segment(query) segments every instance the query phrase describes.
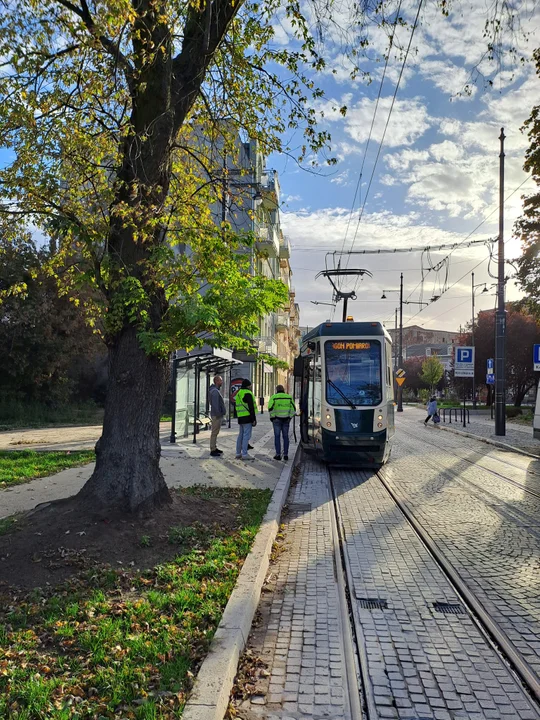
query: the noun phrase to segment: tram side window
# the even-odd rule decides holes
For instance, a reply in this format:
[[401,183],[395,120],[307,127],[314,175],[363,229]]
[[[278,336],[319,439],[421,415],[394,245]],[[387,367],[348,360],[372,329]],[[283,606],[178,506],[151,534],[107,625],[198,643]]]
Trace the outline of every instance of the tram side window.
[[378,405],[382,400],[382,383],[384,382],[381,370],[381,343],[377,340],[360,340],[326,341],[325,346],[326,368],[327,375],[326,382],[326,394],[329,404],[342,406],[347,404],[362,405]]

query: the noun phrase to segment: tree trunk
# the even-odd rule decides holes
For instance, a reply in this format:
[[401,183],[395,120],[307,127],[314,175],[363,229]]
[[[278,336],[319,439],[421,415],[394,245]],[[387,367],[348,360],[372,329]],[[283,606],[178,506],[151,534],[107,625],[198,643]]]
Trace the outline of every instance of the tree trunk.
[[159,433],[159,421],[166,384],[168,362],[147,356],[137,340],[135,328],[127,328],[119,336],[109,352],[109,382],[102,435],[96,445],[96,466],[94,472],[77,497],[95,509],[111,508],[124,511],[150,510],[172,500],[159,465],[161,451]]

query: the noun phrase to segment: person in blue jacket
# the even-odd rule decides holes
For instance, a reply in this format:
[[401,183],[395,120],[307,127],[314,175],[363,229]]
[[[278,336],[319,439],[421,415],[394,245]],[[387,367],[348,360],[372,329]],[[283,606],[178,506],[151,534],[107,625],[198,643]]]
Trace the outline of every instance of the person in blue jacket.
[[427,412],[428,414],[426,420],[424,421],[424,425],[427,425],[428,421],[436,415],[437,415],[437,401],[434,395],[428,402],[426,406]]

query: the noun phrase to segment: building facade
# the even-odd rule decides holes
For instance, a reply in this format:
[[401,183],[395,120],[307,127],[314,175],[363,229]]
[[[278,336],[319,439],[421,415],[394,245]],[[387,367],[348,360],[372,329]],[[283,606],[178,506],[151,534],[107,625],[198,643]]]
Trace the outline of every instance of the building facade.
[[[290,264],[291,245],[281,230],[279,181],[277,171],[265,169],[265,161],[256,141],[243,142],[238,139],[238,149],[233,159],[223,152],[214,153],[215,164],[220,168],[222,191],[221,201],[216,201],[212,209],[216,224],[229,223],[234,233],[252,233],[255,242],[238,251],[249,254],[251,273],[280,280],[288,287],[288,298],[283,308],[259,318],[259,334],[252,339],[253,348],[252,352],[224,351],[217,352],[208,346],[191,352],[177,351],[173,360],[173,389],[175,410],[171,441],[177,436],[195,435],[207,425],[205,416],[208,412],[208,389],[212,374],[218,370],[224,377],[223,391],[229,418],[234,408],[234,396],[242,379],[249,378],[261,412],[265,408],[278,383],[291,392],[293,388],[293,362],[299,351],[299,307],[294,301],[295,294],[291,283],[292,275]],[[278,359],[287,364],[287,368],[277,368],[267,362],[264,356]]]
[[[407,357],[406,348],[413,345],[451,345],[458,341],[459,336],[459,332],[440,330],[434,330],[421,327],[417,325],[403,327],[403,356]],[[399,343],[399,327],[396,334],[395,326],[386,328],[390,335],[394,344]]]

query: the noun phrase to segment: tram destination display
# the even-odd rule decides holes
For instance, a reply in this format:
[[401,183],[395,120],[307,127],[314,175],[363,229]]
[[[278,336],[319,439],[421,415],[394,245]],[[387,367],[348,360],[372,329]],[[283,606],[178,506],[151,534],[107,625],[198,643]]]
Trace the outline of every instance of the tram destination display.
[[331,345],[333,350],[339,350],[343,351],[352,350],[371,350],[371,342],[349,341],[339,341],[337,342],[332,342]]

